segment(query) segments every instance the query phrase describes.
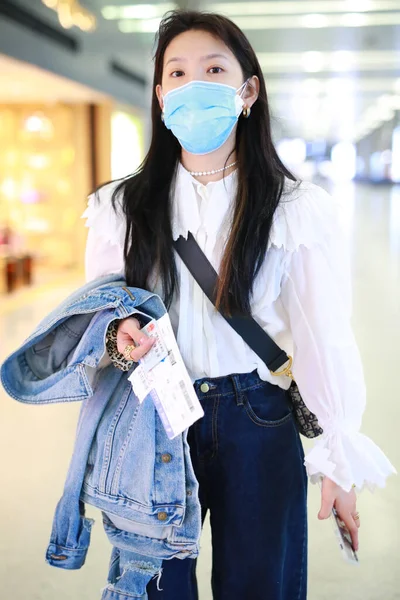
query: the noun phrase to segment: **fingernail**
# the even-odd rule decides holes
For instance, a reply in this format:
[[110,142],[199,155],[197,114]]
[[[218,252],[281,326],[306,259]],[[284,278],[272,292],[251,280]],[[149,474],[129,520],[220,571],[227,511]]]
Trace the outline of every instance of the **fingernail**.
[[140,338],[139,342],[140,344],[144,344],[147,338],[145,337],[141,337],[143,338]]

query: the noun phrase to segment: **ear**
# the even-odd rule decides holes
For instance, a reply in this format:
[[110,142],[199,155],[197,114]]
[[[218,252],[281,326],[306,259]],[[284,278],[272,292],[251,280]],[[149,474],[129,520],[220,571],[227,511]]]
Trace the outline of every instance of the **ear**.
[[161,111],[163,111],[164,107],[163,96],[162,92],[162,88],[160,84],[158,84],[155,89],[155,91],[160,107]]
[[258,98],[260,85],[259,78],[255,75],[249,79],[244,92],[243,97],[244,102],[247,107],[251,108]]

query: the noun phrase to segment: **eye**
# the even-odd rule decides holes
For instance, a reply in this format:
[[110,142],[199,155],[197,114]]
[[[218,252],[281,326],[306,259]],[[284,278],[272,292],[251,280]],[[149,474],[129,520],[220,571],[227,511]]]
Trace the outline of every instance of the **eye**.
[[184,75],[184,72],[180,70],[177,70],[171,73],[172,78],[173,77],[180,77]]
[[218,74],[224,71],[223,70],[221,67],[212,67],[208,70],[213,74]]

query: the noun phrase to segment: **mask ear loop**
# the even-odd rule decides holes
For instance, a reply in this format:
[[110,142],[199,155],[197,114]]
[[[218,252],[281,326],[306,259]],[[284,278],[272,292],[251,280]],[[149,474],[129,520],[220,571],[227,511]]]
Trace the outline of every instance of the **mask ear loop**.
[[161,91],[163,104],[163,109],[161,111],[161,120],[164,124],[165,122],[165,116],[164,112],[165,106],[165,98],[163,93]]
[[[238,93],[239,91],[239,97],[243,99],[242,96],[246,89],[248,84],[252,87],[250,83],[250,78],[248,78],[237,91]],[[245,119],[249,118],[251,112],[251,108],[245,105],[242,112],[242,113]]]
[[237,89],[236,93],[238,93],[241,98],[242,96],[242,95],[246,89],[247,85],[249,82],[250,78],[249,78]]

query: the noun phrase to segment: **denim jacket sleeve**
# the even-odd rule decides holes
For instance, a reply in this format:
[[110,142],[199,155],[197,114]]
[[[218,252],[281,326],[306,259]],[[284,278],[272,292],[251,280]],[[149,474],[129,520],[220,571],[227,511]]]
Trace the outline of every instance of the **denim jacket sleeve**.
[[102,313],[74,315],[56,324],[44,333],[32,338],[5,361],[2,367],[1,374],[3,386],[9,395],[18,401],[36,404],[82,400],[91,395],[95,369],[104,353],[104,328],[107,329],[109,321]]
[[21,402],[35,404],[75,401],[82,400],[92,395],[100,362],[105,353],[105,339],[108,326],[112,320],[124,318],[134,314],[140,314],[149,319],[153,317],[157,318],[163,315],[166,309],[159,297],[145,290],[124,287],[125,283],[120,281],[120,275],[89,283],[76,292],[58,307],[36,328],[34,332],[1,366],[1,381],[8,395]]

